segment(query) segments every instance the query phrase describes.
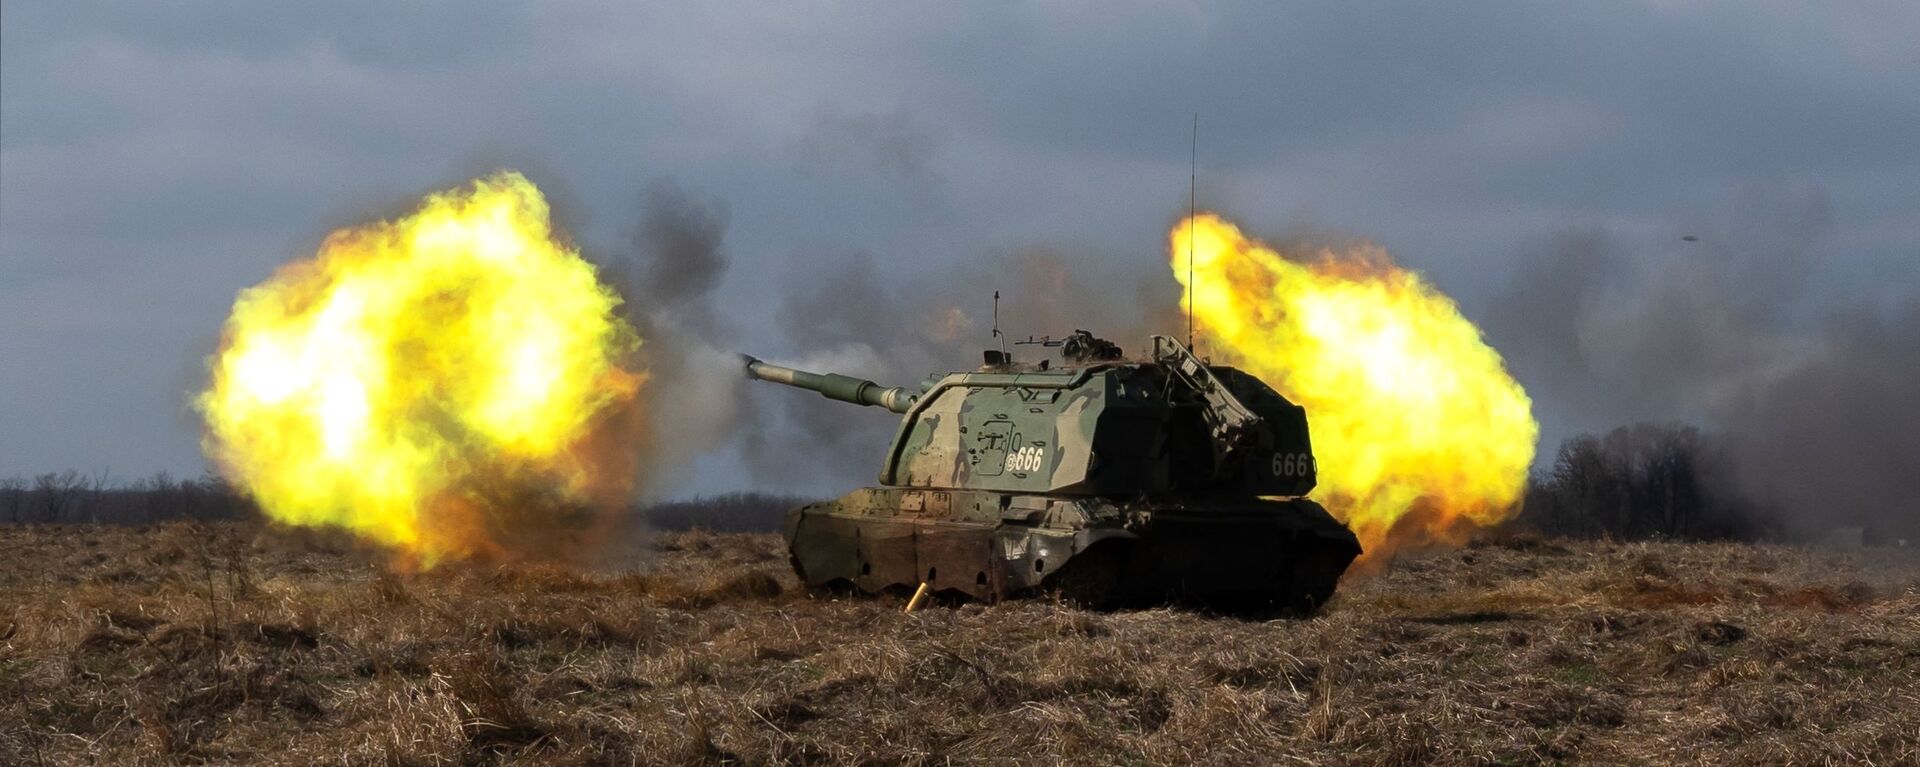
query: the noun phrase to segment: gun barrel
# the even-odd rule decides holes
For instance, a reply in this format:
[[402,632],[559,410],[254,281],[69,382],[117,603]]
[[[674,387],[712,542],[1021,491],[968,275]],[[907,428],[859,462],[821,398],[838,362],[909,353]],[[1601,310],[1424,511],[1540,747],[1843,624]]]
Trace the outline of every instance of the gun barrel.
[[829,399],[861,405],[881,407],[896,413],[906,413],[917,397],[902,387],[883,387],[873,381],[832,373],[825,374],[809,372],[765,362],[746,355],[742,355],[748,377],[814,391]]

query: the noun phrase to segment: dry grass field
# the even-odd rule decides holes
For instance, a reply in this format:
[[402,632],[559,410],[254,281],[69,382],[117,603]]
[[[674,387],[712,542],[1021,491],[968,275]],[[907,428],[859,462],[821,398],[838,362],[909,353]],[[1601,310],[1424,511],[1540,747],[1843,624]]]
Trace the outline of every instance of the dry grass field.
[[385,575],[377,556],[336,540],[235,525],[146,527],[0,526],[0,764],[1026,764],[1529,764],[1533,763],[1920,764],[1920,551],[1828,550],[1733,545],[1581,543],[1523,540],[1403,557],[1381,575],[1349,579],[1331,606],[1315,619],[1256,620],[1175,610],[1093,613],[1042,600],[992,606],[942,605],[903,615],[899,599],[814,599],[796,590],[774,535],[677,533],[647,539],[624,566],[590,573],[546,566],[448,567],[413,576]]

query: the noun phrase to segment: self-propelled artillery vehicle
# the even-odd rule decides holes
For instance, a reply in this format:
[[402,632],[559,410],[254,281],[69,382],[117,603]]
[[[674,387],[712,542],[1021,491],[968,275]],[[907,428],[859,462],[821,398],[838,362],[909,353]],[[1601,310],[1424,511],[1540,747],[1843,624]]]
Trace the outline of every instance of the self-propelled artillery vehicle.
[[1078,330],[1056,343],[1059,359],[1016,364],[1004,350],[987,350],[983,367],[936,378],[917,391],[842,375],[805,372],[745,357],[748,376],[818,392],[828,398],[903,414],[877,485],[791,511],[785,527],[794,571],[811,588],[849,587],[870,593],[919,586],[988,601],[1053,590],[1079,602],[1101,606],[1166,601],[1310,611],[1325,602],[1360,548],[1354,534],[1306,496],[1317,480],[1305,412],[1255,377],[1232,367],[1207,364],[1171,337],[1155,336],[1147,358],[1127,360],[1118,346]]

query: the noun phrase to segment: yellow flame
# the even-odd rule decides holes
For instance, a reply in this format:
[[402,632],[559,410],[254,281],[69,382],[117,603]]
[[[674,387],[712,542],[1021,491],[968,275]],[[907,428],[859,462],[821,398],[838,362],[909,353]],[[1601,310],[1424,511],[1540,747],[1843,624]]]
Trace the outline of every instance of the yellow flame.
[[[1255,374],[1307,410],[1320,479],[1315,495],[1356,532],[1371,557],[1408,543],[1458,542],[1475,527],[1496,524],[1517,511],[1539,434],[1529,397],[1505,369],[1502,359],[1450,299],[1413,272],[1397,268],[1383,250],[1365,245],[1342,252],[1322,250],[1307,259],[1286,257],[1213,214],[1184,219],[1170,234],[1171,262],[1208,353]],[[1193,285],[1187,282],[1191,246]]]
[[621,300],[553,229],[547,201],[531,181],[504,171],[455,190],[432,194],[406,217],[333,232],[312,258],[288,265],[266,282],[240,292],[211,365],[211,387],[196,399],[208,426],[205,448],[225,473],[248,491],[271,518],[295,525],[344,527],[408,553],[419,564],[494,550],[488,515],[525,512],[535,496],[556,508],[620,492],[626,471],[589,446],[596,427],[632,403],[644,376],[620,365],[639,345],[638,335],[614,313]]

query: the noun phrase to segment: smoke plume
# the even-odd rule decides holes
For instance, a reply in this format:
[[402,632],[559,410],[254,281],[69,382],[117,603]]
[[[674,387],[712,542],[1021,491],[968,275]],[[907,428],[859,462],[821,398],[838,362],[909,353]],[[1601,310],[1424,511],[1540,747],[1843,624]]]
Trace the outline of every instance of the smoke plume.
[[1700,217],[1654,242],[1636,241],[1595,230],[1569,232],[1537,245],[1489,315],[1488,332],[1546,415],[1559,417],[1561,436],[1639,422],[1680,421],[1701,424],[1725,464],[1716,489],[1764,511],[1789,532],[1815,536],[1836,526],[1869,526],[1913,538],[1918,532],[1912,505],[1893,483],[1920,461],[1920,400],[1910,395],[1912,377],[1920,371],[1920,293],[1911,282],[1895,288],[1906,293],[1887,307],[1818,299],[1822,243],[1833,218],[1818,196],[1750,195],[1727,212]]
[[1905,481],[1920,464],[1920,400],[1914,396],[1914,382],[1920,379],[1920,299],[1909,298],[1889,313],[1854,307],[1821,322],[1815,332],[1818,342],[1779,369],[1760,373],[1715,400],[1708,421],[1728,443],[1734,482],[1741,493],[1770,507],[1791,528],[1806,536],[1837,526],[1864,526],[1901,539],[1920,540],[1920,512]]
[[741,418],[742,380],[738,358],[725,347],[733,332],[714,307],[713,296],[728,268],[731,259],[723,244],[730,211],[723,200],[700,200],[670,181],[652,184],[641,196],[638,223],[628,236],[625,257],[608,264],[609,279],[630,299],[624,306],[630,322],[650,340],[644,350],[653,380],[643,394],[649,403],[650,431],[637,468],[644,481],[639,485],[654,494],[670,493],[683,484],[697,457],[720,448],[736,430]]
[[722,243],[729,218],[729,208],[723,200],[699,201],[672,182],[657,182],[643,193],[639,224],[627,238],[639,273],[633,287],[657,318],[708,336],[722,332],[711,304],[711,296],[728,269],[730,258]]

